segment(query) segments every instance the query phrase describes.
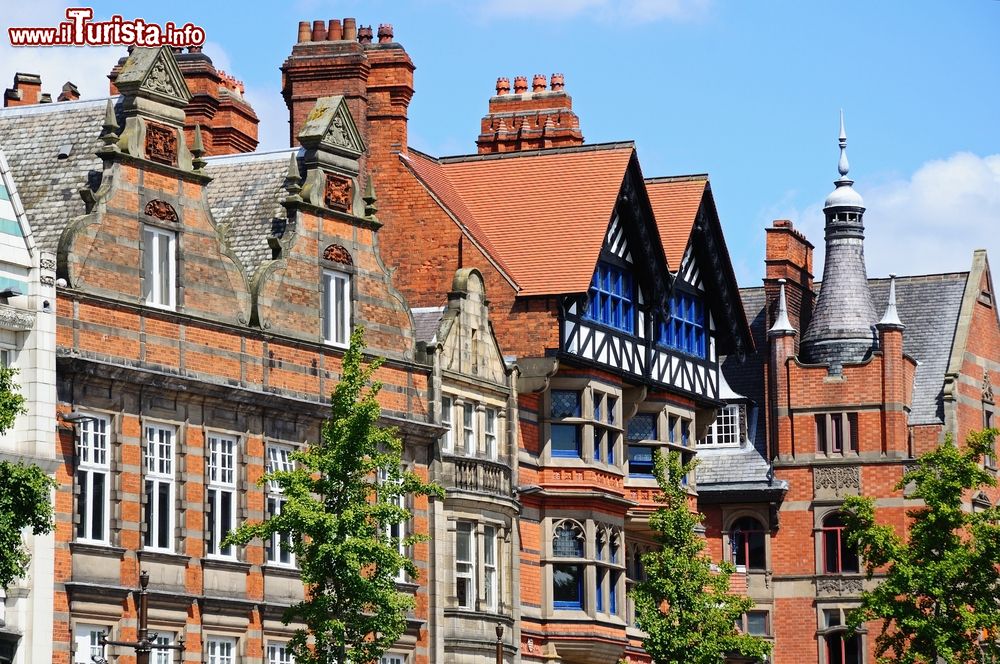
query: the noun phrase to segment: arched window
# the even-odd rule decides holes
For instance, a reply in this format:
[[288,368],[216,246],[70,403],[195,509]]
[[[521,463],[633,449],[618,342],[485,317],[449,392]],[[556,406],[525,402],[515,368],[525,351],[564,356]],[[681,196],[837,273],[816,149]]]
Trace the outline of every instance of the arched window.
[[860,570],[858,553],[848,545],[845,534],[845,527],[843,516],[837,512],[824,518],[822,528],[822,534],[824,565],[824,571],[829,574],[850,573],[856,573]]
[[840,608],[824,609],[821,636],[826,656],[826,664],[861,664],[863,660],[862,648],[863,644],[861,636],[848,631],[846,627],[845,610]]
[[[553,607],[557,609],[583,609],[584,587],[583,589],[584,565],[577,563],[559,563],[552,565],[552,585]],[[578,523],[571,521],[563,521],[558,524],[553,532],[552,545],[553,556],[559,558],[582,558],[584,554],[584,531]]]
[[748,516],[735,520],[730,529],[730,539],[733,550],[733,564],[744,566],[749,570],[762,571],[767,568],[766,557],[765,529],[758,519]]

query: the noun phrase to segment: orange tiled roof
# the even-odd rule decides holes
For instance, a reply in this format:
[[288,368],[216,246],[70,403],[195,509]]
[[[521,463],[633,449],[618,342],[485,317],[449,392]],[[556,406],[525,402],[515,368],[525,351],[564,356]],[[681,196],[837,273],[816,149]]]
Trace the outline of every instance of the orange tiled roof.
[[595,266],[633,150],[631,142],[565,149],[450,158],[435,160],[419,155],[410,159],[410,165],[424,183],[472,233],[483,232],[483,246],[493,246],[497,259],[508,267],[523,296],[584,292],[588,289]]
[[646,187],[666,256],[669,269],[674,272],[679,269],[708,180],[708,175],[692,175],[649,179],[645,181]]

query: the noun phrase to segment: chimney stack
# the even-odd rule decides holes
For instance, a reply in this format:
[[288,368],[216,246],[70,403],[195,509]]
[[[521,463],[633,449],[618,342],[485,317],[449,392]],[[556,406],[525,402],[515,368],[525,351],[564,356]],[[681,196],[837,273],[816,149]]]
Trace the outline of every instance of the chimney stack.
[[42,103],[41,80],[38,75],[18,72],[14,77],[13,87],[5,90],[4,97],[4,107],[12,107],[30,105]]
[[572,111],[572,99],[565,91],[565,80],[563,74],[555,73],[551,75],[551,90],[547,89],[546,75],[535,74],[532,79],[532,92],[527,91],[528,79],[523,76],[515,76],[513,95],[508,77],[498,77],[496,84],[496,95],[489,100],[489,113],[481,120],[481,132],[477,140],[478,152],[482,154],[577,146],[583,143],[578,116]]
[[780,283],[785,282],[788,320],[792,328],[801,333],[809,323],[815,299],[813,288],[813,246],[801,232],[797,231],[790,220],[775,220],[766,231],[765,273],[764,284],[766,296],[765,329],[770,329],[776,320]]
[[80,99],[80,93],[78,87],[71,82],[67,81],[62,87],[62,90],[56,99],[61,102],[66,101],[74,101]]

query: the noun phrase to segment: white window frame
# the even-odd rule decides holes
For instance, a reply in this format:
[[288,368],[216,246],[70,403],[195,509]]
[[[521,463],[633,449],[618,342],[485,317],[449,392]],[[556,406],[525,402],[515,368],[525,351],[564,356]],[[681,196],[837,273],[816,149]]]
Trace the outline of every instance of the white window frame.
[[[103,544],[109,543],[110,539],[109,526],[111,469],[110,423],[110,419],[103,416],[87,415],[88,419],[83,419],[76,424],[77,442],[77,460],[76,481],[80,491],[77,500],[77,513],[79,520],[76,532],[76,541]],[[94,495],[94,480],[96,475],[103,475],[104,479],[103,489],[100,497]],[[94,506],[99,499],[102,504],[100,523],[95,523],[94,514]],[[95,526],[100,528],[101,537],[94,537]],[[84,536],[79,534],[79,528],[83,528]]]
[[[471,521],[456,521],[455,528],[455,590],[456,601],[459,608],[472,610],[476,608],[477,591],[476,574],[476,523]],[[459,549],[459,540],[468,537],[467,547],[468,559],[460,558]],[[466,603],[462,604],[458,590],[461,582],[466,583]]]
[[291,650],[287,641],[276,641],[268,640],[266,647],[266,664],[295,664],[295,657]]
[[[385,536],[395,541],[398,553],[403,557],[407,556],[405,541],[406,535],[406,521],[401,521],[394,523],[389,523],[385,524]],[[392,503],[401,509],[405,509],[405,496],[401,492],[392,497]],[[382,468],[378,472],[380,484],[385,483],[390,481],[387,474]],[[398,571],[395,577],[397,581],[406,581],[406,570],[401,568]],[[401,484],[400,480],[397,484]]]
[[[207,454],[206,529],[210,537],[206,538],[207,556],[213,558],[236,559],[236,549],[233,545],[222,546],[222,539],[236,527],[237,511],[236,473],[238,449],[238,439],[232,436],[208,433],[206,446]],[[223,523],[222,514],[222,506],[227,497],[229,502],[229,523]]]
[[[295,555],[291,548],[290,536],[286,536],[276,533],[271,538],[269,550],[265,552],[267,564],[285,567],[295,567]],[[278,471],[290,471],[294,469],[294,463],[290,457],[294,450],[291,446],[272,443],[268,443],[266,450],[266,469],[268,473]],[[265,509],[269,517],[280,514],[284,506],[285,501],[282,488],[274,482],[268,482],[265,500]],[[286,556],[288,560],[283,562],[281,558]]]
[[464,402],[462,405],[463,450],[466,456],[475,456],[477,451],[476,429],[475,425],[476,421],[477,410],[475,404],[471,402]]
[[381,656],[380,660],[380,664],[406,664],[406,656],[404,655],[392,653],[388,653]]
[[499,552],[498,529],[492,525],[483,525],[483,574],[484,610],[494,612],[498,610],[499,581],[498,556]]
[[442,402],[441,425],[447,429],[442,438],[442,451],[450,453],[454,451],[455,436],[454,427],[454,410],[455,400],[450,396],[442,396]]
[[[144,539],[144,549],[172,552],[174,548],[174,532],[176,525],[175,503],[176,499],[176,482],[175,477],[177,428],[153,423],[145,423],[144,428],[143,468],[144,492],[148,483],[153,483],[153,490],[146,502],[143,523],[148,524]],[[167,543],[155,542],[155,532],[162,510],[167,510],[168,528]],[[167,505],[161,504],[159,487],[162,483],[169,486]],[[153,514],[152,520],[147,516]]]
[[165,646],[174,645],[176,636],[174,633],[151,629],[150,631],[156,634],[156,639],[152,641],[155,644],[149,659],[150,664],[174,664],[175,655],[174,654],[175,650],[156,648],[155,645],[160,645]]
[[236,639],[232,637],[214,636],[208,636],[205,641],[205,651],[204,660],[205,664],[237,664],[238,660],[237,645]]
[[[86,624],[79,623],[74,626],[73,633],[74,652],[73,657],[74,664],[93,664],[92,656],[103,656],[103,650],[99,644],[100,633],[108,632],[110,639],[110,630],[106,625]],[[85,651],[89,651],[88,655]]]
[[717,417],[710,425],[703,440],[698,441],[698,447],[705,448],[724,448],[739,447],[740,443],[741,417],[740,405],[736,404],[728,404],[718,410]]
[[[143,273],[145,281],[145,289],[144,300],[147,305],[172,310],[176,308],[177,274],[176,249],[177,233],[149,225],[143,225],[144,260]],[[167,293],[163,293],[163,277],[158,259],[162,242],[167,242],[167,271],[166,280],[169,285]]]
[[[352,288],[351,277],[348,273],[334,270],[324,269],[322,277],[323,289],[322,295],[323,301],[322,312],[323,339],[325,343],[335,346],[345,348],[349,345],[351,333],[351,318]],[[343,299],[338,302],[338,292],[343,294]]]
[[498,422],[499,418],[498,409],[491,407],[486,407],[484,411],[484,434],[486,454],[489,459],[494,460],[498,460]]

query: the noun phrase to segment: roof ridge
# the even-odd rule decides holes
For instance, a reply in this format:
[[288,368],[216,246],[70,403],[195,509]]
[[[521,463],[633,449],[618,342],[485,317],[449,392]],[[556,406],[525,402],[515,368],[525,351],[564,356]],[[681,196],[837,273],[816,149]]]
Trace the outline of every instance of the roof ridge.
[[104,107],[109,99],[118,100],[120,96],[109,96],[104,98],[72,100],[61,102],[49,102],[29,105],[15,106],[0,108],[0,114],[4,117],[14,117],[52,113],[68,109],[72,110],[94,107]]
[[668,176],[657,176],[644,178],[644,182],[647,184],[654,184],[675,182],[698,181],[708,181],[709,177],[708,173],[697,173],[693,174]]
[[609,151],[619,149],[635,149],[635,141],[619,141],[553,148],[486,154],[457,155],[434,158],[429,157],[442,164],[476,162],[528,157],[602,151]]
[[286,159],[288,155],[294,152],[298,154],[304,150],[300,147],[294,148],[285,148],[258,152],[242,153],[237,153],[222,155],[216,155],[205,158],[209,165],[221,163],[237,163],[267,161],[278,158]]

